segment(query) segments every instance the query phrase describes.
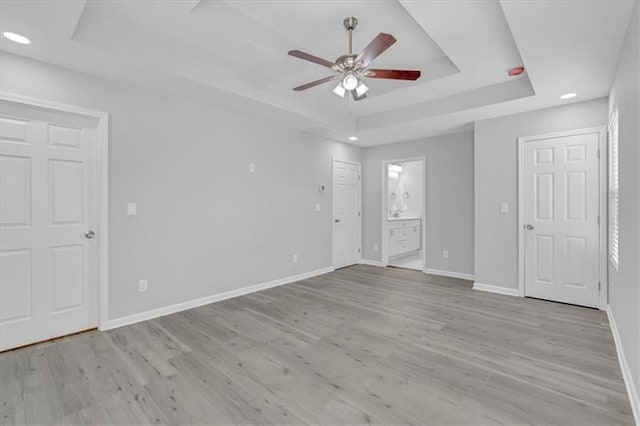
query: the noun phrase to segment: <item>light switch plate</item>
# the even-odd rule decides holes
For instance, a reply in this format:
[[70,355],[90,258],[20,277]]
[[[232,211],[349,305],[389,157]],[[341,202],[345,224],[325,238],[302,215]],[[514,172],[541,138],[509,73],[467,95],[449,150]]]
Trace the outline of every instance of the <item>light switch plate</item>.
[[249,166],[249,172],[251,173],[255,173],[255,163],[250,163]]
[[317,211],[317,212],[321,211],[321,205],[318,203],[316,203],[315,206],[315,211]]
[[127,213],[129,216],[133,216],[137,215],[137,203],[135,202],[128,202],[127,205]]
[[501,202],[500,210],[501,214],[508,214],[509,210],[509,206],[508,203],[504,202],[502,204]]
[[148,288],[148,280],[144,279],[140,279],[142,280],[139,280],[139,292],[147,292]]
[[292,257],[293,264],[294,263],[298,263],[298,254],[294,254]]

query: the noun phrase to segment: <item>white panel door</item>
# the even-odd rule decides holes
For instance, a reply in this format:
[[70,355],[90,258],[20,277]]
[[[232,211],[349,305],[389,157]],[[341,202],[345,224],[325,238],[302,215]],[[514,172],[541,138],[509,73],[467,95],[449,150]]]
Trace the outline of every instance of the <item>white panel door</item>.
[[88,119],[3,103],[0,115],[0,351],[96,327],[97,321],[97,238],[89,239],[85,234],[96,227],[97,205],[94,188],[96,179],[96,123]]
[[599,163],[598,156],[599,134],[596,132],[529,141],[524,143],[524,205],[525,295],[550,300],[592,307],[597,307],[599,300],[598,275],[599,253],[599,176]]
[[333,210],[334,214],[333,223],[333,267],[338,268],[358,263],[360,259],[361,222],[360,203],[360,165],[358,164],[334,160],[333,165]]

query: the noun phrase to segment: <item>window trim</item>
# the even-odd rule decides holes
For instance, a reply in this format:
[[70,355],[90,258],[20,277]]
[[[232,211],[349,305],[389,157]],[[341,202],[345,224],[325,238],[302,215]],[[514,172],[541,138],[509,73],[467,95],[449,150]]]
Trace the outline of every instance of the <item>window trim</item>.
[[[607,132],[608,158],[608,225],[608,256],[609,262],[616,271],[619,271],[620,251],[619,210],[619,123],[618,108],[614,107],[609,123]],[[613,243],[615,239],[615,251],[613,248]],[[615,142],[613,137],[615,133]]]

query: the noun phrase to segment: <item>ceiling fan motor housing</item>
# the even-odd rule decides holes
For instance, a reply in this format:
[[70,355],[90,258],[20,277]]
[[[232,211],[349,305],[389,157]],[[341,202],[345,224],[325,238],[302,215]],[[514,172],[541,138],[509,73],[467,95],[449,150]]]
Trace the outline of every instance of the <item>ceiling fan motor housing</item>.
[[354,54],[346,54],[341,56],[336,60],[335,64],[339,71],[355,70],[357,64],[355,61],[358,55]]

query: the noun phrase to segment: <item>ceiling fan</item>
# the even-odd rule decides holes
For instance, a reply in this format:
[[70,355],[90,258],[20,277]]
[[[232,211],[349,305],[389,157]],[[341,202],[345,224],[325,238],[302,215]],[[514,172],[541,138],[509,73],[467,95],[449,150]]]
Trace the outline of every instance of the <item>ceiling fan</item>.
[[321,65],[334,70],[337,74],[320,79],[294,88],[293,91],[302,91],[335,80],[340,80],[333,91],[337,96],[344,97],[347,91],[351,92],[353,99],[357,101],[364,99],[369,88],[362,82],[362,77],[372,78],[416,81],[422,73],[418,70],[408,70],[378,69],[368,68],[371,62],[397,41],[391,34],[379,33],[360,54],[352,54],[352,32],[356,28],[358,21],[355,17],[348,17],[342,22],[349,33],[349,53],[341,56],[334,62],[329,61],[298,50],[292,50],[288,52],[289,55]]

